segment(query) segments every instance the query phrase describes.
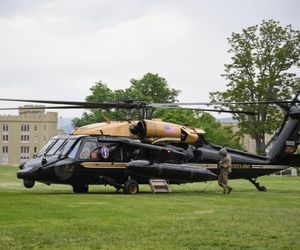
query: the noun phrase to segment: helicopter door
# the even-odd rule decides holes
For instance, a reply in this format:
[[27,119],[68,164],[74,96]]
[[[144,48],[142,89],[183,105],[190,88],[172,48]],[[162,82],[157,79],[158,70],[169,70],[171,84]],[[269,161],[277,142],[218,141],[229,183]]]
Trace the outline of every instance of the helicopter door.
[[115,143],[100,143],[99,150],[99,157],[100,161],[109,162],[122,162],[123,160],[123,153],[122,149],[119,144]]

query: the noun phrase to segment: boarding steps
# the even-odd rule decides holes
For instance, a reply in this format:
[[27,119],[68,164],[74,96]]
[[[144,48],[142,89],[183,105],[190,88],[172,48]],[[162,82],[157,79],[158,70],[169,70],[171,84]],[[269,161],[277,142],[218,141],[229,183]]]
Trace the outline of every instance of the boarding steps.
[[167,193],[171,192],[171,190],[166,180],[162,179],[150,179],[149,182],[150,187],[153,193]]

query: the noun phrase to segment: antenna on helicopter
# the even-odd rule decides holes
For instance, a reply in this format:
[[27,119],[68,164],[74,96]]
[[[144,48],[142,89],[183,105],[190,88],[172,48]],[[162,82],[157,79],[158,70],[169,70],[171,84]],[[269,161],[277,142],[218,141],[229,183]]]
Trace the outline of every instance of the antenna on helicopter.
[[132,119],[132,110],[130,109],[128,109],[124,112],[126,112],[126,118],[125,116],[126,121],[131,121]]

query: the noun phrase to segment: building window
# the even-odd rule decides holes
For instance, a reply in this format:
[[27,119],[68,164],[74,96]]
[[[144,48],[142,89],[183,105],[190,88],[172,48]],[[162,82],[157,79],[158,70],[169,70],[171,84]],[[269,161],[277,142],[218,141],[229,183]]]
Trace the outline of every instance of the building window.
[[21,125],[21,132],[29,132],[30,127],[27,123],[27,125],[22,124],[24,125]]
[[30,140],[30,138],[28,134],[26,135],[21,135],[21,142],[29,142]]
[[8,136],[9,135],[5,134],[3,136],[3,142],[8,142],[9,140]]
[[37,125],[34,126],[34,131],[37,131]]
[[37,147],[34,147],[34,153],[37,153]]
[[3,124],[3,132],[8,132],[9,131],[8,128],[8,124]]
[[2,149],[4,150],[2,150],[3,154],[8,154],[8,146],[3,146],[3,148]]
[[29,154],[29,146],[21,146],[21,154]]
[[29,134],[30,126],[27,124],[22,124],[21,127],[21,143],[26,143],[30,141],[30,135],[29,137],[30,132]]
[[21,159],[20,157],[21,162],[23,162],[29,160],[29,146],[21,146]]
[[9,146],[3,146],[2,149],[2,154],[3,152],[2,159],[2,164],[8,164],[9,162],[8,147]]
[[24,162],[25,162],[29,160],[29,156],[21,156],[20,160],[22,164]]

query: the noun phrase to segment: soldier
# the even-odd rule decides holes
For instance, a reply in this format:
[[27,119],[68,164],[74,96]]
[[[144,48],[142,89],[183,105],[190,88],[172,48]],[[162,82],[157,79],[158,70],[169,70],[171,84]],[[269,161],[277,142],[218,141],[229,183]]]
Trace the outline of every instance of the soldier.
[[223,194],[230,194],[230,193],[233,189],[232,187],[228,186],[228,176],[230,172],[231,174],[231,158],[226,149],[224,148],[223,148],[219,151],[219,155],[221,156],[221,159],[218,164],[218,169],[219,167],[220,171],[218,178],[218,183],[223,189]]

